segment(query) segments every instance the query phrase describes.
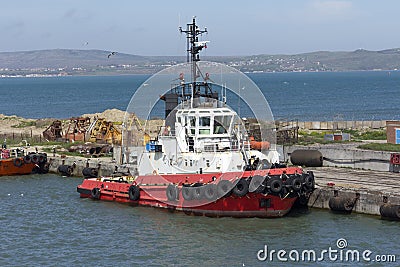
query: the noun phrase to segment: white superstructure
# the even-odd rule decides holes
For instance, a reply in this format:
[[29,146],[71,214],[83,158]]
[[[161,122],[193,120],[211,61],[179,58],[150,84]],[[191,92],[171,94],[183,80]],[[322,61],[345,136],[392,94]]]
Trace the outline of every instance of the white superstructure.
[[277,161],[277,154],[270,151],[262,153],[260,151],[250,149],[250,143],[242,122],[235,112],[227,106],[218,107],[217,101],[210,101],[191,108],[183,104],[178,105],[175,115],[176,118],[174,128],[167,126],[162,127],[157,140],[152,141],[147,144],[145,152],[140,156],[138,164],[139,168],[139,174],[143,175],[150,174],[203,173],[243,171],[252,161],[274,163]]

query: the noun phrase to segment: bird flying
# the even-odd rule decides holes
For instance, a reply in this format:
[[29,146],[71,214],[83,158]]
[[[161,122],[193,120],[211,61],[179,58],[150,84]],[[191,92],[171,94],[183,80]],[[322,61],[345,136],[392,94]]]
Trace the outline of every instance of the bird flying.
[[114,55],[118,53],[116,52],[110,52],[107,57],[109,58]]

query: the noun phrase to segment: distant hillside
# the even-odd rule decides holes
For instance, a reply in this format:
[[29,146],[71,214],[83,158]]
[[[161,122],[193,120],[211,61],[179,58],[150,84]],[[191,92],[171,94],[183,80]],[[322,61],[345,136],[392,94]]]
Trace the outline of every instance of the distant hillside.
[[[0,76],[11,76],[36,74],[57,75],[61,73],[65,75],[92,75],[138,73],[154,73],[168,66],[186,61],[186,57],[162,56],[143,56],[118,53],[108,56],[111,51],[92,50],[52,49],[46,50],[11,52],[0,52]],[[210,57],[204,57],[202,59],[224,63],[245,72],[319,71],[344,71],[367,70],[393,70],[400,69],[400,48],[377,51],[358,50],[350,52],[333,52],[323,51],[293,55],[268,55]]]
[[52,50],[23,51],[19,52],[4,52],[0,53],[0,68],[47,68],[70,67],[83,67],[113,64],[123,64],[128,62],[133,63],[143,63],[148,61],[145,57],[134,55],[118,53],[109,57],[107,55],[111,52],[99,50],[81,50],[59,49]]
[[336,52],[322,51],[307,53],[292,55],[258,55],[243,57],[219,58],[213,58],[217,61],[221,61],[234,66],[245,72],[266,72],[283,71],[287,72],[294,71],[353,71],[376,70],[395,70],[400,69],[400,48],[396,48],[379,51],[370,51],[361,49],[350,52]]
[[0,52],[0,76],[16,76],[20,75],[24,76],[33,74],[42,75],[92,75],[115,74],[152,73],[164,68],[169,65],[176,64],[178,59],[182,63],[185,57],[171,57],[167,56],[159,57],[148,57],[115,52],[112,56],[110,51],[96,50],[51,49],[49,50],[22,51],[18,52]]
[[367,70],[392,70],[400,68],[400,48],[392,49],[378,51],[370,51],[361,49],[351,52],[316,52],[297,55],[306,59],[306,62],[313,63],[319,62],[319,65],[324,65],[328,70],[335,71]]

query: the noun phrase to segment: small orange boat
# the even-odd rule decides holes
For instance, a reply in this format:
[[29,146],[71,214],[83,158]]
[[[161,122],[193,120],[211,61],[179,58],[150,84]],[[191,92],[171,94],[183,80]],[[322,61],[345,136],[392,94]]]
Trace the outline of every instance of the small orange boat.
[[24,150],[16,148],[17,149],[6,149],[2,148],[4,149],[0,149],[0,176],[19,175],[35,173],[47,173],[49,168],[47,161],[47,153],[31,153],[24,156]]

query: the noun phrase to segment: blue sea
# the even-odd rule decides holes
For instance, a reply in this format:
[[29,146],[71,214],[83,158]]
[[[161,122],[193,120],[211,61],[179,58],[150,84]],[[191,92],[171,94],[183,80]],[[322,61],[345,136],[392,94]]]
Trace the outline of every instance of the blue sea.
[[[261,73],[248,75],[258,86],[265,96],[271,108],[275,119],[282,119],[306,121],[355,120],[400,120],[399,108],[400,98],[400,71],[375,71],[373,72],[330,72],[308,73]],[[67,118],[84,114],[100,112],[113,108],[125,110],[136,89],[150,76],[147,75],[129,75],[125,76],[83,76],[32,78],[0,78],[0,114],[13,115],[29,118]],[[161,106],[153,112],[157,116],[162,117],[164,113]]]
[[[0,178],[0,266],[239,266],[399,266],[400,250],[398,235],[400,228],[399,222],[382,220],[377,216],[354,214],[343,215],[320,209],[292,210],[286,217],[274,219],[258,219],[212,218],[173,213],[152,208],[137,207],[116,203],[81,199],[75,187],[82,182],[82,178],[64,177],[54,174],[5,177]],[[307,120],[331,120],[335,118],[361,120],[400,119],[399,111],[400,72],[349,72],[345,73],[283,73],[249,74],[265,95],[276,118]],[[0,113],[32,118],[67,118],[114,108],[125,110],[134,92],[149,76],[145,75],[131,75],[127,76],[89,77],[15,78],[0,78]],[[317,259],[296,259],[294,252],[315,251]],[[360,253],[360,260],[346,260],[347,251]],[[364,251],[371,251],[366,256],[368,260],[362,257]],[[333,251],[332,255],[322,252]],[[154,113],[162,113],[162,109]]]
[[[82,178],[64,177],[53,174],[1,177],[0,182],[0,237],[0,266],[203,266],[249,266],[399,266],[400,258],[400,244],[397,239],[400,228],[400,222],[382,220],[377,216],[369,216],[358,214],[335,214],[327,210],[312,209],[306,210],[294,210],[284,217],[275,219],[243,218],[211,218],[200,216],[189,216],[182,213],[175,213],[148,207],[134,207],[119,203],[81,199],[76,191],[76,186],[82,182]],[[306,256],[302,259],[303,251],[315,251],[316,259]],[[349,251],[360,253],[357,261],[347,255]],[[297,260],[293,250],[300,254]],[[370,251],[366,257],[362,256],[365,251]],[[397,257],[389,260],[390,255]],[[270,256],[266,257],[264,250]],[[327,253],[331,249],[331,256]]]

